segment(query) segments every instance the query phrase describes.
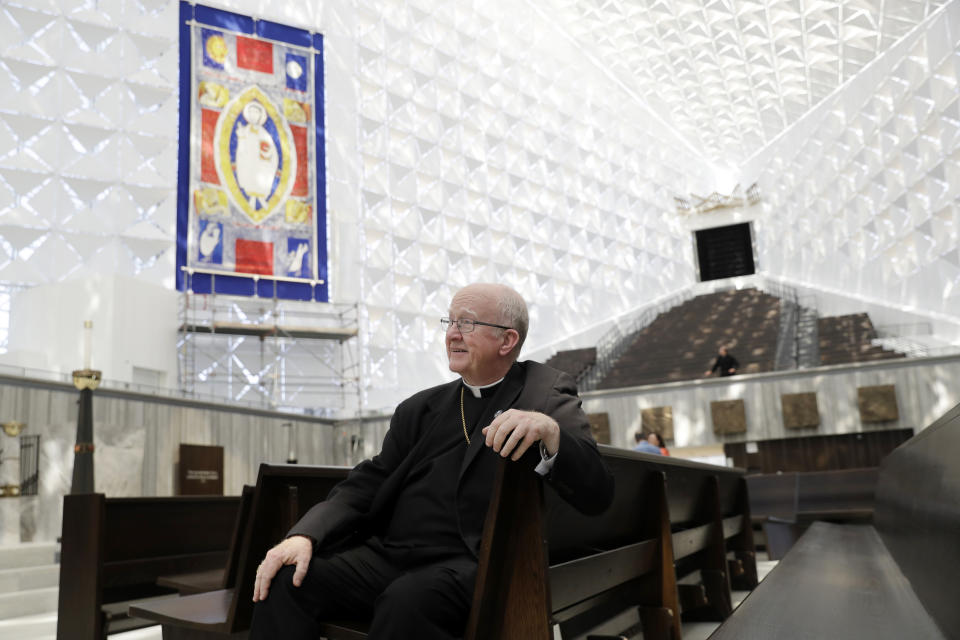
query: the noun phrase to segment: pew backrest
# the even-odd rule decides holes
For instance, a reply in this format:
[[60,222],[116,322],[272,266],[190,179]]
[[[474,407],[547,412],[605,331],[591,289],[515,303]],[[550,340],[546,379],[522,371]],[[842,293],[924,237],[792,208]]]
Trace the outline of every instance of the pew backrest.
[[[645,467],[664,474],[668,517],[673,539],[672,544],[677,577],[681,578],[695,571],[706,568],[726,572],[724,551],[733,551],[749,555],[753,553],[753,541],[750,523],[750,503],[743,469],[705,464],[672,457],[663,457],[601,446],[605,459],[620,458],[643,460]],[[748,563],[753,564],[752,558],[744,558]],[[756,571],[748,568],[752,577]],[[756,578],[748,578],[748,583]]]
[[956,567],[960,566],[960,434],[960,404],[888,455],[881,464],[876,493],[875,526],[885,545],[917,595],[942,630],[956,632],[960,627],[960,590],[957,586]]
[[228,616],[230,632],[249,628],[253,612],[252,596],[256,570],[268,550],[283,539],[289,530],[303,514],[315,504],[325,499],[333,487],[348,475],[349,467],[261,464],[250,515],[251,524],[242,543],[237,570],[235,595],[232,599]]
[[243,532],[234,538],[223,589],[165,601],[131,606],[131,614],[163,624],[165,636],[189,638],[211,638],[241,635],[249,628],[253,610],[252,594],[257,566],[271,547],[281,541],[294,522],[314,504],[325,499],[330,490],[348,474],[350,468],[314,466],[261,464]]
[[752,475],[746,477],[750,493],[751,511],[756,518],[771,518],[788,521],[827,519],[840,521],[869,520],[874,509],[878,469],[874,467],[852,469]]
[[[752,561],[752,537],[743,471],[600,446],[600,452],[615,478],[615,494],[610,508],[594,517],[580,514],[527,471],[505,464],[499,471],[486,521],[477,584],[467,634],[467,640],[492,637],[507,639],[549,638],[551,624],[559,624],[565,635],[578,635],[596,623],[629,607],[639,608],[645,634],[652,638],[679,638],[680,605],[677,585],[676,556],[686,558],[687,568],[713,571],[721,577],[719,599],[729,600],[725,539]],[[543,496],[542,514],[535,504]],[[681,553],[675,545],[678,540],[685,546]]]
[[814,514],[821,519],[833,518],[854,520],[859,519],[869,520],[874,508],[878,469],[874,467],[798,473],[797,494],[798,515]]
[[600,452],[615,481],[613,502],[602,514],[585,516],[561,499],[547,484],[543,484],[545,517],[542,536],[547,540],[548,618],[553,624],[560,624],[565,636],[574,636],[589,628],[597,621],[616,613],[624,601],[650,610],[669,611],[679,615],[675,578],[670,568],[672,564],[672,550],[666,503],[666,491],[663,471],[638,460],[631,452],[606,447]]
[[239,505],[239,498],[218,496],[107,498],[102,494],[77,494],[64,497],[57,635],[58,640],[100,638],[104,632],[105,619],[101,609],[107,604],[170,593],[156,584],[157,578],[164,575],[224,567]]

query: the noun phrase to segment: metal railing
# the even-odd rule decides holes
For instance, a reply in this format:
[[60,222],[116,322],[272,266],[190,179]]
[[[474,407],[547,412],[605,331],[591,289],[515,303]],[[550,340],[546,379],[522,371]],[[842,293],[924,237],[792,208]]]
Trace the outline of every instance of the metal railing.
[[[172,399],[223,405],[320,417],[335,417],[335,411],[326,411],[322,408],[283,405],[277,406],[269,404],[260,398],[252,400],[227,398],[222,394],[198,392],[185,393],[181,389],[103,378],[97,390],[109,390]],[[0,377],[35,380],[39,382],[57,383],[73,387],[72,376],[66,373],[32,368],[0,364]]]
[[582,392],[596,389],[597,384],[607,375],[615,362],[632,343],[637,334],[648,326],[662,313],[692,299],[695,295],[692,287],[689,287],[637,310],[628,317],[616,321],[613,327],[601,337],[597,344],[596,362],[578,378],[578,386]]
[[40,434],[20,435],[20,496],[34,495],[38,495],[39,461],[39,448]]
[[926,357],[932,354],[929,346],[913,341],[907,338],[890,336],[892,337],[871,339],[870,344],[873,346],[878,346],[889,351],[894,351],[905,354],[908,357]]
[[758,289],[781,300],[781,324],[776,351],[775,370],[789,370],[817,366],[819,362],[818,334],[816,321],[817,313],[816,297],[812,295],[802,295],[793,287],[760,277],[756,283]]
[[[818,361],[816,326],[806,327],[810,313],[816,314],[816,299],[813,295],[801,296],[795,288],[779,283],[759,278],[748,285],[780,299],[783,306],[781,324],[776,352],[776,370],[796,369],[802,366],[813,366],[811,359]],[[698,296],[725,290],[733,287],[716,287],[705,290],[698,289],[698,285],[693,285],[638,310],[621,320],[616,321],[613,327],[601,337],[597,344],[596,363],[578,376],[578,387],[583,391],[595,390],[600,381],[609,373],[615,363],[631,345],[639,332],[646,328],[662,313]]]
[[931,336],[933,332],[932,322],[918,322],[916,323],[908,323],[881,325],[874,327],[877,337],[871,341],[871,345],[879,346],[885,349],[903,353],[909,357],[923,357],[931,355],[931,348],[921,342],[911,339],[918,336]]
[[933,334],[933,326],[931,322],[917,322],[915,323],[907,323],[880,325],[874,327],[878,338],[888,338],[914,336],[929,336]]
[[916,340],[917,337],[934,337],[933,323],[929,322],[917,322],[883,325],[874,327],[878,338],[871,340],[872,345],[899,352],[904,354],[908,357],[924,357],[953,354],[960,352],[960,346],[954,345],[945,345],[935,346]]
[[784,297],[780,297],[780,323],[775,354],[775,370],[780,371],[797,369],[799,360],[798,328],[800,311],[799,306],[795,301]]

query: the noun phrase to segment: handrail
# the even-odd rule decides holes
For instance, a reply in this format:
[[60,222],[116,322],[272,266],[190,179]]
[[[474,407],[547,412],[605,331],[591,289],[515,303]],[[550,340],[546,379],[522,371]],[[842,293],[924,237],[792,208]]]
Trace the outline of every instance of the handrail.
[[691,286],[672,295],[639,309],[621,324],[615,321],[614,326],[597,341],[596,362],[578,377],[578,387],[584,391],[595,389],[600,380],[609,372],[614,363],[627,348],[634,336],[648,326],[662,313],[695,297]]
[[875,330],[879,338],[898,338],[906,336],[928,336],[933,334],[933,326],[931,322],[918,322],[914,323],[908,323],[879,325],[875,326]]
[[[597,341],[596,362],[578,376],[577,381],[581,391],[595,390],[600,381],[607,375],[615,362],[627,349],[636,335],[648,326],[662,313],[699,295],[706,295],[706,292],[697,293],[694,285],[637,310],[625,321],[615,321],[614,326]],[[795,288],[760,277],[750,282],[750,286],[795,306],[797,312],[792,316],[793,330],[785,333],[781,327],[781,333],[791,334],[792,345],[777,344],[777,362],[788,357],[787,351],[792,351],[792,369],[799,366],[801,347],[800,343],[803,338],[799,329],[803,309],[816,309],[816,299],[812,296],[799,294]],[[718,287],[709,292],[713,293],[731,288]]]

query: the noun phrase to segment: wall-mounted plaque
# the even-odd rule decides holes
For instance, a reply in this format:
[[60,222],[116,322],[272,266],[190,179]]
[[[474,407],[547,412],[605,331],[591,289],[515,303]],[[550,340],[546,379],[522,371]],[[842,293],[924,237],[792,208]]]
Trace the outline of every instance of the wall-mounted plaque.
[[664,441],[673,440],[674,434],[673,429],[672,406],[666,406],[664,407],[654,407],[641,410],[641,428],[644,433],[658,432]]
[[223,495],[223,486],[224,448],[220,446],[213,446],[180,444],[179,449],[178,495]]
[[711,414],[714,433],[718,435],[727,434],[743,433],[746,432],[746,428],[745,405],[742,399],[730,400],[715,401],[711,402]]
[[815,392],[787,394],[781,395],[783,420],[785,428],[790,429],[815,428],[819,426],[820,422],[818,407],[817,396]]
[[597,443],[602,444],[611,444],[609,417],[608,413],[605,412],[601,413],[587,414],[592,434]]
[[899,419],[899,414],[895,390],[895,385],[877,385],[877,386],[858,387],[858,405],[862,423],[869,423],[894,421]]

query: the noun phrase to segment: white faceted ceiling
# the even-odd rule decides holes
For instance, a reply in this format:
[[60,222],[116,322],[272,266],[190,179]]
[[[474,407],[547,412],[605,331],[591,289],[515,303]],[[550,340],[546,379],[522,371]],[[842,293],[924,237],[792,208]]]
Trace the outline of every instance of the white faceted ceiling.
[[31,284],[57,281],[83,273],[83,269],[138,274],[152,268],[157,279],[171,274],[175,211],[176,149],[176,93],[173,86],[179,75],[175,52],[176,4],[154,0],[136,0],[105,8],[83,0],[46,1],[0,2],[0,113],[0,282]]
[[949,0],[546,0],[546,11],[587,55],[593,56],[633,93],[645,101],[713,162],[737,167],[859,71]]

